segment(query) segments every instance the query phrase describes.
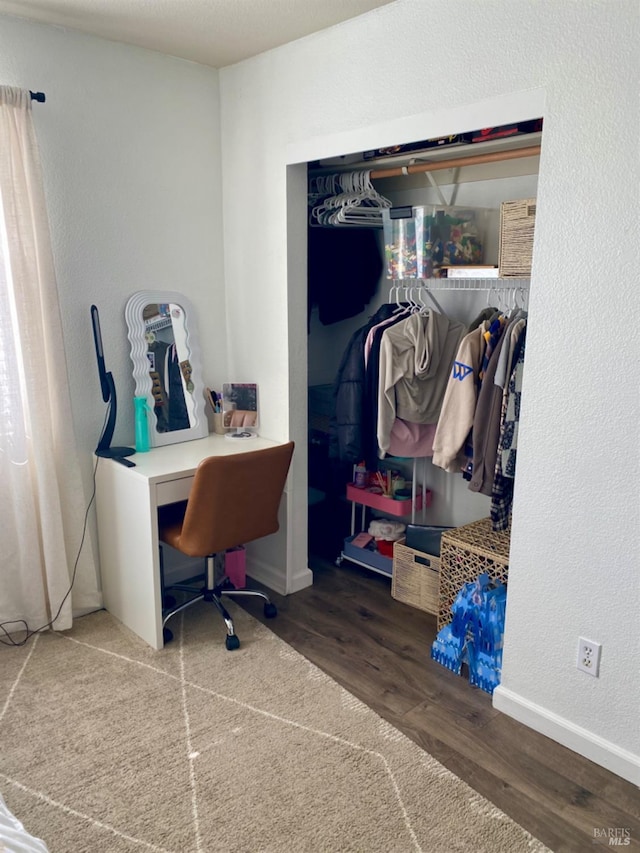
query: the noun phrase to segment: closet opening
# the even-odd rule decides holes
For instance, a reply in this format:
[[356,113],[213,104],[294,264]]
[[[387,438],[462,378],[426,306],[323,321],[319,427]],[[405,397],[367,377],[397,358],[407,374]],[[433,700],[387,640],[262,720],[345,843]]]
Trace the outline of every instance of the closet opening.
[[[308,162],[308,229],[307,382],[308,431],[308,567],[329,561],[348,571],[355,566],[387,580],[392,594],[393,539],[424,536],[425,547],[439,548],[441,532],[492,518],[493,530],[507,530],[517,446],[502,436],[510,385],[525,339],[514,349],[526,329],[542,127],[541,119]],[[489,371],[496,392],[488,404],[493,412],[504,396],[504,410],[490,420],[496,444],[485,461],[474,455],[473,428],[480,388],[491,354],[507,327],[511,330],[498,376]],[[480,364],[459,358],[460,345],[475,329],[473,356]],[[521,365],[512,389],[509,414],[517,434],[517,418],[513,414],[522,374]],[[464,380],[468,377],[470,400],[458,400]],[[401,378],[408,369],[417,371],[418,384]],[[497,469],[502,491],[495,495]],[[478,481],[479,459],[486,474]],[[438,618],[438,607],[430,602],[431,612]],[[423,600],[411,604],[427,609]]]

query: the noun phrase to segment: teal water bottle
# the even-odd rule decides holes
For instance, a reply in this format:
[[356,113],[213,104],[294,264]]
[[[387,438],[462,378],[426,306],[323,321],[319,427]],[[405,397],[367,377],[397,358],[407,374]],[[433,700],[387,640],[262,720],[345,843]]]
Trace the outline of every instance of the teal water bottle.
[[146,398],[141,396],[134,397],[135,415],[135,448],[136,452],[145,452],[150,450],[148,413],[149,409]]

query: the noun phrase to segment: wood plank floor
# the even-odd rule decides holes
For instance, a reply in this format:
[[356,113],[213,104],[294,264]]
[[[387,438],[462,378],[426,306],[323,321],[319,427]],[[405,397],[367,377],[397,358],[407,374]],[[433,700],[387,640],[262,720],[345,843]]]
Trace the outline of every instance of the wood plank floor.
[[609,845],[606,840],[594,841],[594,829],[628,830],[631,838],[624,850],[640,850],[640,793],[635,786],[493,709],[490,696],[434,662],[429,657],[430,645],[436,633],[436,618],[392,599],[389,579],[346,562],[339,569],[328,560],[316,556],[309,561],[314,574],[314,585],[288,597],[269,594],[278,607],[278,618],[265,621],[258,600],[241,600],[245,608],[274,632],[557,853],[581,853]]

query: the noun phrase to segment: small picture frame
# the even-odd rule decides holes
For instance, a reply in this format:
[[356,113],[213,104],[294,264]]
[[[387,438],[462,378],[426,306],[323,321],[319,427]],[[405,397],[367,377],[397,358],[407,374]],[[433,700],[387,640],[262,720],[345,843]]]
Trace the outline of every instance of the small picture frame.
[[230,432],[226,434],[230,437],[255,437],[259,423],[258,394],[257,385],[253,383],[224,383],[222,393],[223,403],[222,407],[224,428]]

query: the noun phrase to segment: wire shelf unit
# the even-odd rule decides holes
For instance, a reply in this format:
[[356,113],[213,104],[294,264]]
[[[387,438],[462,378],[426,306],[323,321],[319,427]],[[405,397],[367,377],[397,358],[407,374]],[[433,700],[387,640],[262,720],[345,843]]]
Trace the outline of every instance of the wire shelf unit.
[[408,304],[417,310],[426,309],[425,295],[427,296],[440,312],[444,312],[435,295],[447,292],[487,292],[489,300],[494,293],[500,304],[523,307],[527,304],[530,282],[530,278],[485,278],[450,278],[393,280],[390,286],[388,301],[392,302]]

